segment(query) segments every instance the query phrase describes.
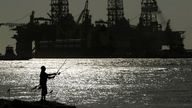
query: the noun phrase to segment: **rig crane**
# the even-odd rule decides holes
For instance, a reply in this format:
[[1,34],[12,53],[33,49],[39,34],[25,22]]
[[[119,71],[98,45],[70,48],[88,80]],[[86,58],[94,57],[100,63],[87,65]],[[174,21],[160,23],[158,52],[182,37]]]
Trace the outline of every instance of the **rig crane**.
[[86,0],[84,8],[77,20],[78,25],[79,24],[81,20],[82,23],[91,23],[91,15],[89,13],[88,4],[89,6],[88,1],[89,0]]

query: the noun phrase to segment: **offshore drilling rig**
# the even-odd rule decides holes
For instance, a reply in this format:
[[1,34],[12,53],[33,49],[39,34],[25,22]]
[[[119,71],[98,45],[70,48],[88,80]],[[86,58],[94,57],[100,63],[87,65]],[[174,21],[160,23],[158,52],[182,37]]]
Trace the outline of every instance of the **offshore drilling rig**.
[[[33,11],[30,17],[29,23],[25,24],[15,25],[14,29],[17,33],[13,38],[17,40],[16,47],[16,53],[19,58],[46,57],[52,57],[56,58],[65,57],[186,57],[183,41],[183,37],[184,31],[172,31],[170,24],[170,19],[167,24],[164,30],[162,26],[158,19],[158,15],[161,14],[157,4],[156,0],[141,0],[141,13],[138,25],[130,25],[129,20],[124,17],[124,13],[123,0],[108,0],[108,8],[107,6],[108,14],[107,13],[108,19],[107,21],[100,20],[95,22],[95,25],[93,24],[91,19],[92,17],[89,12],[89,4],[88,0],[86,0],[84,8],[76,22],[72,15],[69,11],[69,4],[68,0],[51,0],[51,10],[49,14],[49,18],[35,17],[35,12]],[[11,25],[9,24],[0,24],[3,25]],[[166,45],[167,49],[163,49]]]

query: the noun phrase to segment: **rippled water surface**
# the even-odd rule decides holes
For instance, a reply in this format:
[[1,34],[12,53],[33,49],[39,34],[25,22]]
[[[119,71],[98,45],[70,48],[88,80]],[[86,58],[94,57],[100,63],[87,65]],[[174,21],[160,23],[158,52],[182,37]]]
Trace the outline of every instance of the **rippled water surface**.
[[[44,64],[47,68],[46,72],[51,73],[56,72],[62,64],[66,61],[65,65],[60,70],[61,74],[54,79],[48,81],[48,89],[49,93],[47,97],[47,100],[60,102],[72,105],[75,105],[80,108],[88,108],[86,107],[95,108],[149,108],[191,108],[192,98],[192,59],[66,59],[34,59],[27,61],[0,61],[0,98],[11,99],[18,99],[30,101],[35,101],[40,100],[40,90],[34,91],[30,89],[39,84],[39,80],[40,68]],[[10,89],[10,92],[7,91]]]

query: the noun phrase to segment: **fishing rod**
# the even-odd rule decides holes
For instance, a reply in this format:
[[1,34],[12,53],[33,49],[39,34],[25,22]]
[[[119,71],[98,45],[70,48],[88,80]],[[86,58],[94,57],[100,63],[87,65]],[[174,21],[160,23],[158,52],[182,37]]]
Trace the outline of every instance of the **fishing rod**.
[[59,72],[60,70],[64,65],[65,64],[66,64],[67,59],[66,59],[57,71],[56,74],[59,75],[61,73]]
[[[58,74],[59,76],[61,72],[59,72],[64,65],[65,64],[66,64],[67,59],[66,59],[57,71],[55,77],[54,75],[53,80]],[[49,94],[51,94],[52,96],[53,90],[50,90]],[[65,70],[71,67],[71,66],[65,69]],[[52,83],[53,83],[53,82],[52,81]]]

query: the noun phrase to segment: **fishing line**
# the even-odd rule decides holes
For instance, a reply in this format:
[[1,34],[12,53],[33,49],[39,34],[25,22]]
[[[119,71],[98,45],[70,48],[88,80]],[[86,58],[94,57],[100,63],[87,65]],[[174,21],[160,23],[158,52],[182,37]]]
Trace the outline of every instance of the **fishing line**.
[[[67,59],[65,59],[65,60],[59,68],[56,73],[56,74],[53,79],[51,83],[52,87],[51,85],[50,92],[49,93],[51,94],[51,98],[52,98],[53,92],[53,88],[52,90],[53,86],[54,80],[57,75],[60,75],[61,72],[59,72],[66,63]],[[65,70],[71,67],[71,66],[65,69]]]
[[[58,92],[57,91],[55,98],[56,96],[56,100],[58,96],[62,90],[61,89],[63,88],[60,88]],[[81,71],[77,72],[80,73],[81,73],[86,71],[90,69],[86,69]],[[69,66],[69,67],[64,70],[66,70],[72,67],[73,66]]]

